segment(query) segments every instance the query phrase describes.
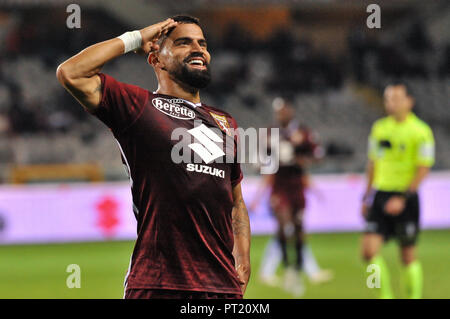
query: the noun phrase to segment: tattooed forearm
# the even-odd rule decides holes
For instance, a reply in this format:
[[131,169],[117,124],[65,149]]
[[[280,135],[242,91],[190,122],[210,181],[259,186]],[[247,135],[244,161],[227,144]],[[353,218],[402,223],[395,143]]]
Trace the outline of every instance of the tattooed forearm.
[[250,224],[247,209],[245,204],[242,198],[237,201],[234,207],[232,213],[232,224],[233,234],[236,236],[242,236],[248,238],[250,237]]
[[238,276],[238,279],[244,294],[250,277],[251,270],[250,255],[251,236],[249,219],[247,209],[242,196],[241,186],[239,184],[233,188],[233,196],[234,204],[232,212],[232,227],[234,238],[233,254],[235,261],[235,265]]

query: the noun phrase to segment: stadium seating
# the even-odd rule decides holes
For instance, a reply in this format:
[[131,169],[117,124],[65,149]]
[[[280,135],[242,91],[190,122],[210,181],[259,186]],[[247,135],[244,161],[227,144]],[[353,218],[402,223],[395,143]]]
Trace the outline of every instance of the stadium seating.
[[[409,84],[417,100],[416,112],[433,127],[439,149],[436,165],[439,169],[450,169],[450,144],[450,114],[448,110],[450,98],[450,74],[444,67],[448,64],[450,49],[439,55],[429,48],[438,45],[445,50],[443,38],[415,42],[413,48],[398,51],[389,39],[370,39],[361,34],[349,34],[348,53],[349,61],[332,58],[325,52],[318,53],[308,41],[295,39],[292,34],[281,30],[273,38],[263,41],[249,38],[245,48],[232,44],[232,29],[222,40],[211,40],[213,83],[201,96],[204,102],[224,109],[234,115],[241,127],[268,127],[271,123],[271,103],[274,97],[281,95],[290,97],[294,102],[300,122],[317,132],[328,156],[314,168],[314,172],[354,172],[364,170],[366,154],[366,139],[372,122],[383,115],[381,95],[382,89],[392,79],[399,76]],[[56,41],[63,37],[55,30],[54,47],[39,47],[30,50],[31,43],[35,45],[47,34],[50,22],[38,32],[29,34],[24,32],[31,29],[32,20],[9,19],[0,36],[7,44],[0,52],[0,181],[7,181],[10,164],[67,163],[97,162],[104,167],[106,179],[121,179],[125,178],[117,147],[105,126],[86,114],[60,86],[55,77],[56,66],[76,51],[99,40],[95,32],[88,38],[80,38],[75,34],[66,35],[66,41]],[[124,82],[132,83],[151,89],[157,86],[152,70],[144,65],[143,58],[131,54],[106,66],[104,71]],[[430,21],[425,17],[418,22],[406,23],[398,32],[407,38],[408,34],[417,38],[429,28],[438,28],[446,20]],[[126,28],[105,13],[101,15],[87,15],[85,23],[101,28],[104,21],[116,25],[116,29],[107,31],[112,34]],[[430,66],[419,58],[431,55],[436,61]],[[280,50],[280,37],[289,44],[290,50]],[[243,166],[247,173],[256,173],[255,166]],[[393,59],[387,59],[385,54],[392,54]],[[399,65],[393,69],[392,63]]]

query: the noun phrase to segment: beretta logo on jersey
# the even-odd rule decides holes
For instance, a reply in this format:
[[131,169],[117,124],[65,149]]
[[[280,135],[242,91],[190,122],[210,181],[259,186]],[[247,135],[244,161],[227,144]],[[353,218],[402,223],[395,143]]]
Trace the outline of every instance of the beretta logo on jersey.
[[194,119],[195,117],[195,112],[186,107],[172,102],[171,100],[163,98],[157,97],[152,100],[152,103],[154,107],[165,114],[178,119],[187,120]]

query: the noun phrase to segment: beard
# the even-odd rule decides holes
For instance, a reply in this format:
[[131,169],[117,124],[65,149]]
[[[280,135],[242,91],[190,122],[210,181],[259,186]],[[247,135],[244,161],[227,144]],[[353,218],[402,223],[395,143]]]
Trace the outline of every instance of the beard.
[[210,84],[211,80],[211,74],[209,65],[206,65],[206,69],[204,70],[190,69],[187,63],[183,62],[178,64],[172,71],[169,71],[169,73],[176,81],[188,86],[196,90],[205,88]]

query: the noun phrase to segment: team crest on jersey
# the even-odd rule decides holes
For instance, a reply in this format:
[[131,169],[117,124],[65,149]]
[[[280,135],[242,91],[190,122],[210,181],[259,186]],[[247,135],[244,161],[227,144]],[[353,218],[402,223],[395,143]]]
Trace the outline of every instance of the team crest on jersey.
[[229,124],[225,116],[216,114],[212,112],[209,112],[221,130],[225,132],[227,135],[232,136],[231,133]]
[[176,104],[178,103],[173,103],[173,99],[168,99],[157,97],[152,100],[153,106],[160,111],[165,114],[178,119],[186,120],[195,119],[195,112],[192,110],[182,105]]

